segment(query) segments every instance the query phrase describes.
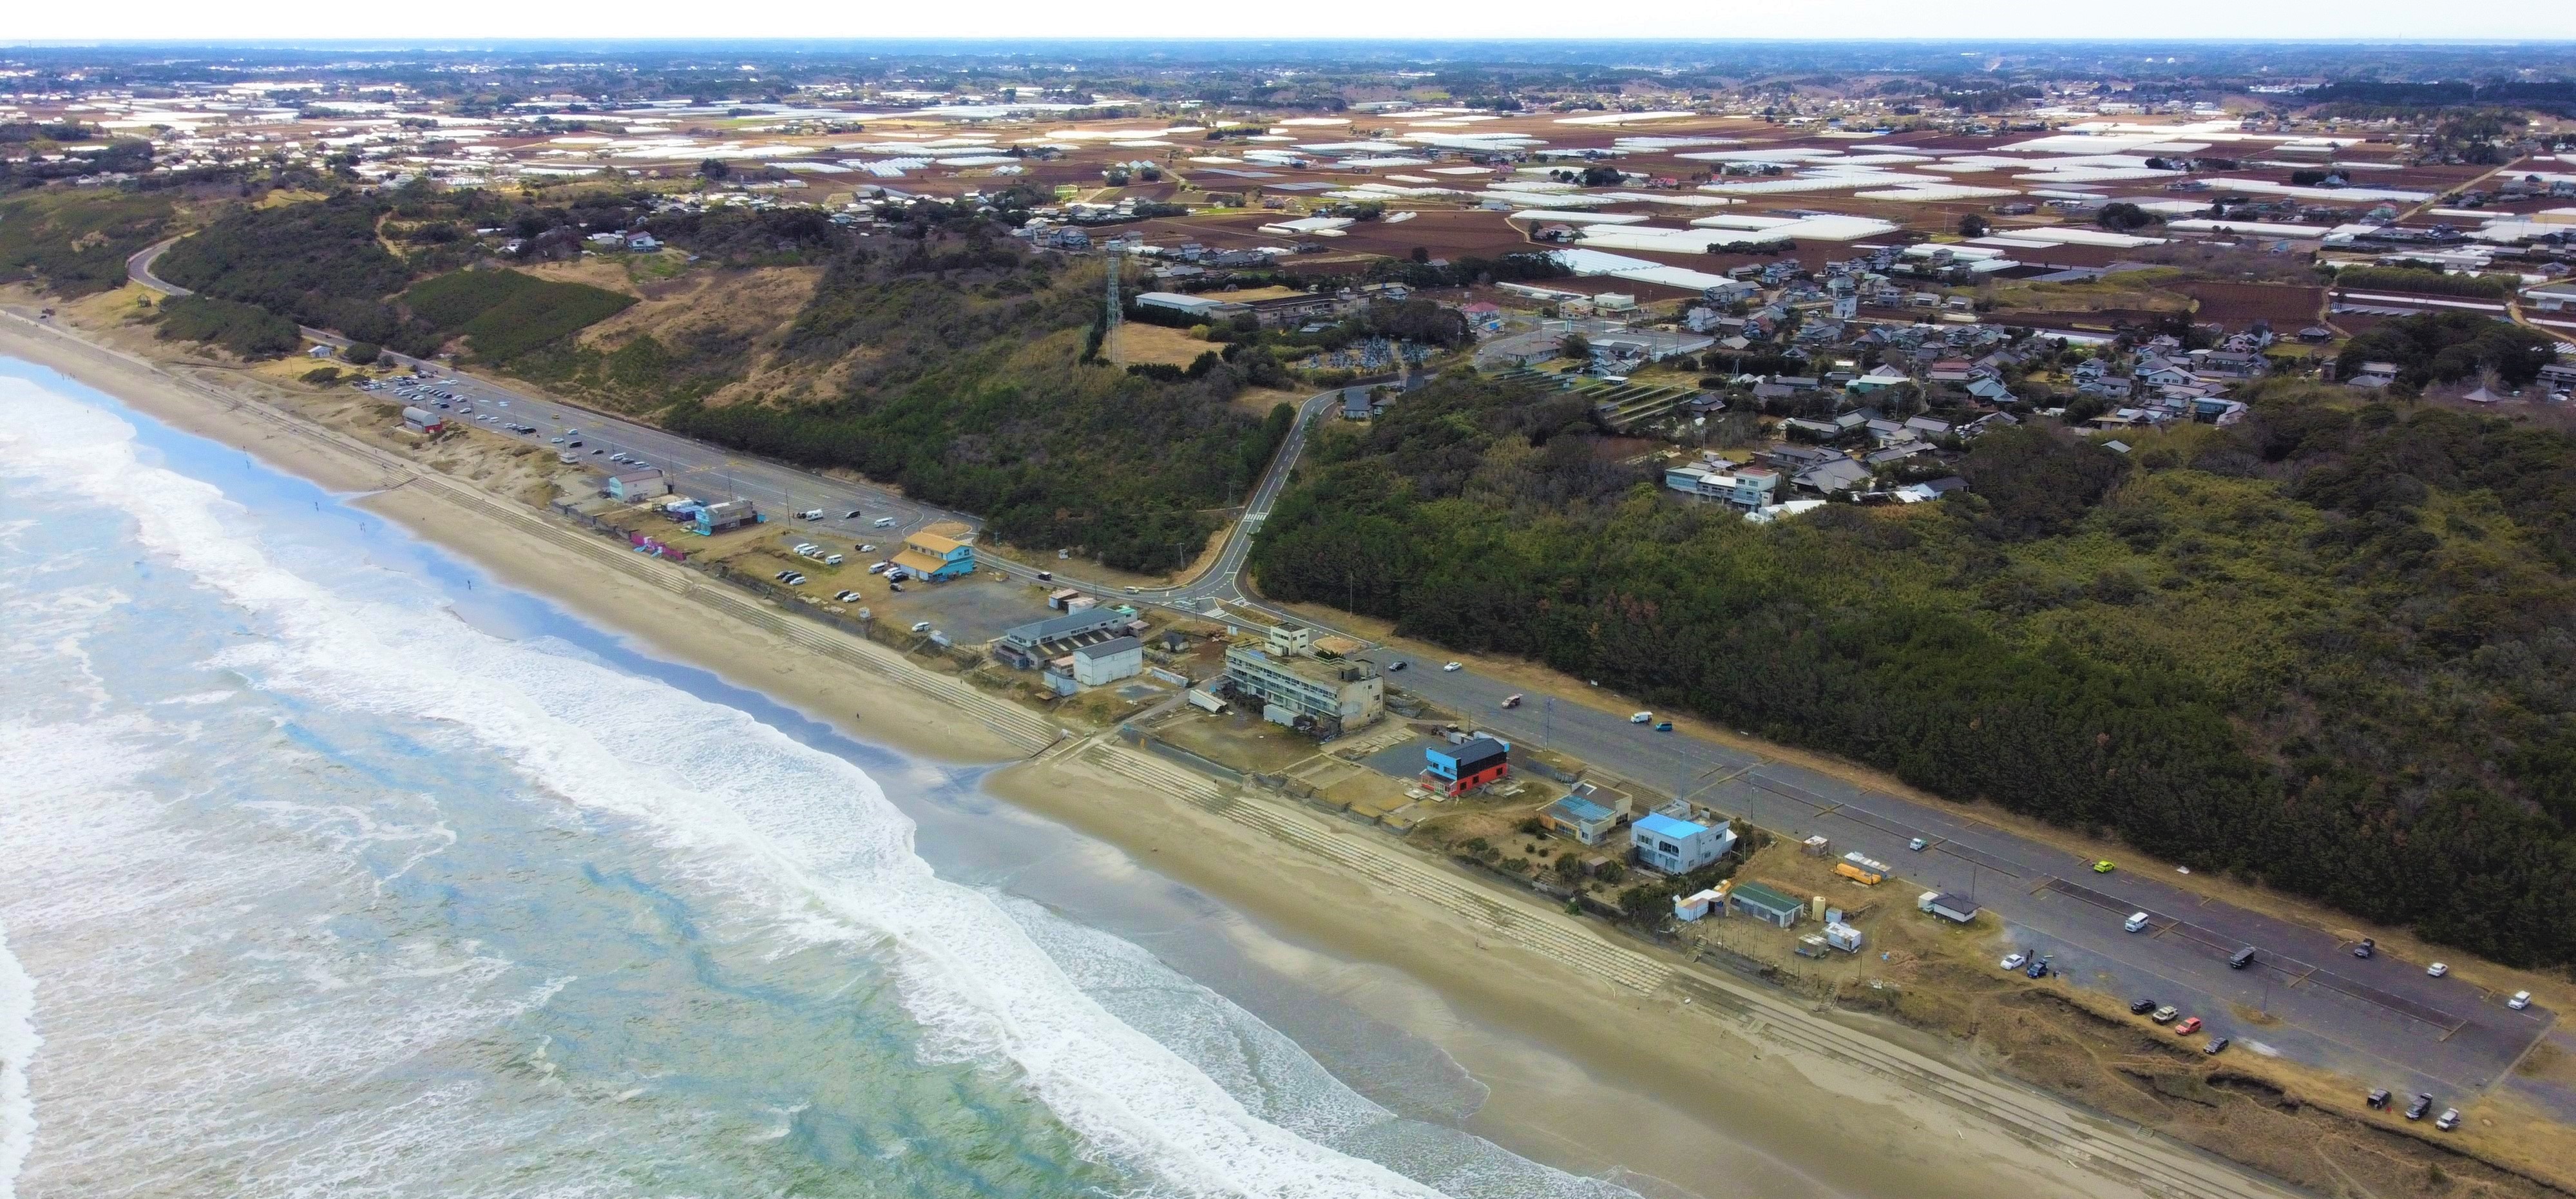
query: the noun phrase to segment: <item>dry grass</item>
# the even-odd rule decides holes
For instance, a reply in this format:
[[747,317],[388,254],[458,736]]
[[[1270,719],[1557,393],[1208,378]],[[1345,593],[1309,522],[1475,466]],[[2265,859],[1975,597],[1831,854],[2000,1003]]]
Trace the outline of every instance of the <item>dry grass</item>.
[[1122,321],[1108,342],[1105,355],[1114,363],[1122,365],[1156,363],[1187,366],[1201,355],[1222,348],[1211,343],[1192,337],[1184,330],[1164,326]]

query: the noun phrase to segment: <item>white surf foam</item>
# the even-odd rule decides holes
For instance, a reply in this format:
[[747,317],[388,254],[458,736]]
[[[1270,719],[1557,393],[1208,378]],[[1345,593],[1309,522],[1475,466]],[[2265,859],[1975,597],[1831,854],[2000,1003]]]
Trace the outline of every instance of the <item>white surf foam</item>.
[[1256,1117],[1199,1069],[1111,1015],[1088,996],[986,895],[938,880],[912,849],[913,828],[865,774],[841,759],[803,746],[737,710],[700,701],[672,687],[380,605],[360,605],[278,567],[241,527],[243,513],[210,485],[138,461],[131,427],[112,415],[14,380],[0,379],[0,463],[127,513],[141,542],[274,630],[274,640],[233,651],[225,662],[270,686],[405,719],[500,750],[541,786],[586,811],[624,818],[656,835],[706,880],[821,939],[870,940],[890,948],[907,1007],[949,1052],[1011,1062],[1036,1096],[1097,1148],[1191,1193],[1292,1198],[1437,1194],[1377,1164],[1334,1152]]
[[15,1181],[31,1149],[35,1126],[26,1068],[41,1043],[32,1025],[33,983],[9,949],[6,922],[0,922],[0,1199],[15,1199]]

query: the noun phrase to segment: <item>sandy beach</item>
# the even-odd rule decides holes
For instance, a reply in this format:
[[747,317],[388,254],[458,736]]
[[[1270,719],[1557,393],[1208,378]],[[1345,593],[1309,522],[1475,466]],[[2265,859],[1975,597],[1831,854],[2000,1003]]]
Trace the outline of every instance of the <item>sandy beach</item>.
[[[1782,1043],[1772,1029],[1795,1014],[1694,1001],[1678,986],[1641,995],[1322,857],[1291,848],[1251,826],[1098,763],[1116,745],[1087,742],[1085,752],[1052,752],[989,777],[994,794],[1123,849],[1140,870],[1194,887],[1250,916],[1268,935],[1243,946],[1266,963],[1437,1044],[1493,1091],[1468,1128],[1513,1150],[1579,1173],[1615,1176],[1649,1194],[1703,1195],[2109,1196],[2146,1195],[2128,1172],[2072,1146],[2082,1134],[2217,1175],[2220,1169],[2187,1149],[2138,1137],[2007,1083],[1990,1084],[2024,1103],[2049,1105],[2072,1132],[2040,1153],[2031,1137],[1894,1076]],[[1009,762],[1031,756],[1027,739],[922,690],[816,652],[801,631],[794,639],[731,617],[672,582],[684,568],[639,560],[636,572],[603,569],[513,520],[457,502],[445,486],[412,487],[405,472],[324,436],[297,433],[151,367],[0,316],[0,352],[70,375],[172,425],[244,450],[273,466],[339,491],[370,492],[362,504],[521,588],[547,597],[657,655],[703,667],[870,741],[926,758],[961,763]],[[1374,832],[1293,806],[1281,814],[1378,854],[1414,856]],[[1563,920],[1528,897],[1492,891],[1517,920]],[[2268,1185],[2232,1176],[2236,1194],[2280,1193]]]

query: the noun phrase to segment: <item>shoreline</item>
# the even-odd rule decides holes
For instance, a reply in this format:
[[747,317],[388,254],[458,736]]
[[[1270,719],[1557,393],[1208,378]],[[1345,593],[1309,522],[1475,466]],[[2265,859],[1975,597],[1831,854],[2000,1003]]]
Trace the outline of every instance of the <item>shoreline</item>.
[[[949,762],[1004,762],[1042,753],[990,775],[988,791],[1121,849],[1139,865],[1226,902],[1308,954],[1275,964],[1440,1045],[1493,1091],[1467,1128],[1538,1160],[1593,1174],[1614,1163],[1694,1193],[1982,1195],[2003,1184],[2044,1196],[2142,1193],[2105,1173],[2068,1179],[2060,1152],[2033,1155],[2030,1140],[1877,1071],[1780,1043],[1781,1016],[1759,1007],[1723,1013],[1665,986],[1640,994],[1532,949],[1524,936],[1498,935],[1319,855],[1280,853],[1277,840],[1133,772],[1103,766],[1128,750],[1083,737],[1055,752],[1052,722],[1019,708],[1017,721],[976,712],[978,695],[943,696],[885,673],[843,669],[815,644],[839,636],[808,622],[784,621],[712,582],[688,586],[683,568],[626,556],[593,535],[558,527],[559,538],[531,535],[546,517],[498,511],[507,501],[459,502],[464,483],[409,487],[435,473],[338,434],[296,433],[277,422],[304,422],[158,369],[59,330],[49,337],[0,319],[0,350],[83,381],[172,426],[248,450],[279,469],[342,491],[375,491],[357,502],[521,588],[671,659],[700,666],[862,739]],[[1414,856],[1302,810],[1271,813],[1380,857]],[[1530,901],[1481,887],[1501,930],[1551,918]],[[604,556],[621,568],[597,571],[577,559]],[[2011,1084],[1995,1083],[2037,1102],[2055,1103]],[[766,620],[731,619],[724,609],[743,609]],[[2068,1127],[2086,1119],[2060,1107]],[[2159,1144],[2166,1158],[2192,1151]]]

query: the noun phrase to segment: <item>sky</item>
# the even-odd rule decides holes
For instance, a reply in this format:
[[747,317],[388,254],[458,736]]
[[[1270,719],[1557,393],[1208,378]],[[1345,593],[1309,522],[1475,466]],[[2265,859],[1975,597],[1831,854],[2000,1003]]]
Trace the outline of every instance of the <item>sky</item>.
[[661,0],[585,5],[502,0],[443,0],[433,5],[351,4],[343,0],[127,0],[113,4],[16,3],[0,30],[6,41],[262,39],[656,38],[1117,37],[1156,38],[1777,38],[1783,39],[1966,38],[2445,39],[2576,40],[2576,1],[2533,0],[2455,5],[2413,0],[2343,0],[2322,4],[2258,4],[2235,0],[2168,0],[2146,5],[2080,1],[2036,5],[1950,0],[1666,0],[1593,5],[1562,0],[1386,0],[1364,5],[1182,3],[1152,0],[1078,6],[1061,0],[980,0],[969,4],[869,3],[850,0],[769,0],[727,5]]

